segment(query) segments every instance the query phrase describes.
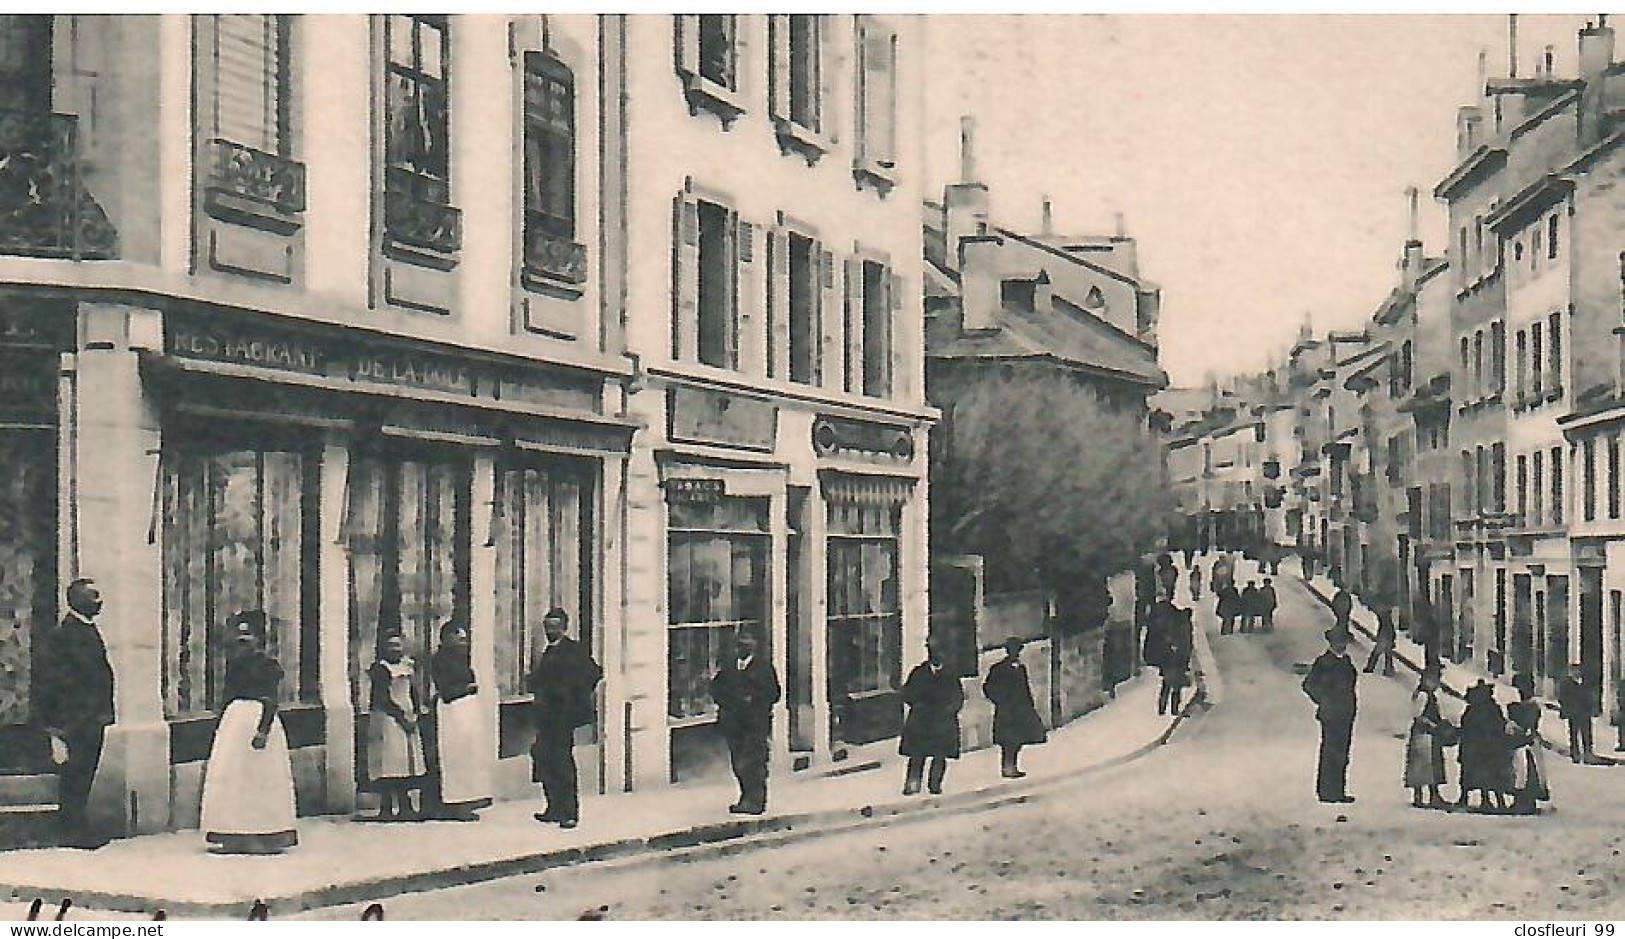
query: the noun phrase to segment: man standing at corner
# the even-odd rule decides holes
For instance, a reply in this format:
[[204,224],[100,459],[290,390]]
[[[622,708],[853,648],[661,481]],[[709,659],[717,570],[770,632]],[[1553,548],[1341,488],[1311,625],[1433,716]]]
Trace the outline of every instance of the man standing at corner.
[[1342,583],[1341,572],[1334,570],[1333,579],[1337,585],[1337,589],[1331,601],[1330,607],[1334,617],[1334,629],[1347,634],[1350,629],[1350,622],[1352,610],[1352,597]]
[[546,812],[534,814],[538,821],[556,823],[567,830],[577,826],[579,819],[577,769],[573,752],[575,729],[594,721],[593,692],[603,675],[600,667],[581,644],[568,636],[569,614],[557,606],[546,613],[542,623],[547,643],[530,676],[529,686],[534,695],[536,737],[532,747],[533,780],[542,784],[547,803]]
[[1316,717],[1322,728],[1317,773],[1317,794],[1320,801],[1327,803],[1352,803],[1355,799],[1347,793],[1346,779],[1356,712],[1356,693],[1357,671],[1347,653],[1348,633],[1335,629],[1326,632],[1327,649],[1315,660],[1302,684],[1303,690],[1317,706]]
[[718,706],[718,726],[728,746],[733,770],[740,788],[740,798],[729,810],[736,814],[762,815],[766,810],[769,757],[773,707],[781,698],[781,687],[772,664],[758,652],[758,639],[752,632],[740,631],[735,640],[735,660],[723,664],[711,683],[711,695]]
[[107,839],[93,832],[88,817],[87,806],[91,787],[98,767],[106,729],[114,719],[114,677],[103,638],[94,620],[104,607],[101,595],[93,581],[83,578],[71,582],[65,594],[69,611],[56,629],[47,634],[37,653],[39,665],[35,696],[38,721],[49,734],[52,757],[59,767],[59,819],[63,843],[70,847],[93,848],[106,844]]

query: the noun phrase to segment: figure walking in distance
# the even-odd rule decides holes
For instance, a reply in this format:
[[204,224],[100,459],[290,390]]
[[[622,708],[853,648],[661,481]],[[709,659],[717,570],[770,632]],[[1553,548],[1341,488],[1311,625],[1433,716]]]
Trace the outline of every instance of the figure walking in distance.
[[424,752],[418,730],[418,718],[421,708],[415,681],[415,663],[405,652],[405,640],[399,631],[393,629],[380,636],[380,658],[369,668],[370,690],[367,751],[368,774],[380,796],[377,821],[401,821],[418,819],[420,811],[413,805],[412,792],[421,787],[426,771]]
[[1327,648],[1313,663],[1302,685],[1304,691],[1317,707],[1316,715],[1321,731],[1317,776],[1317,797],[1327,803],[1351,803],[1355,799],[1346,792],[1347,771],[1357,706],[1356,693],[1357,671],[1347,652],[1348,634],[1334,628],[1326,633]]
[[928,646],[928,660],[913,668],[900,691],[908,710],[901,732],[900,753],[908,758],[903,795],[917,794],[929,760],[928,790],[933,794],[941,794],[948,761],[960,755],[960,727],[958,717],[964,703],[964,693],[958,676],[948,669],[942,651]]
[[48,733],[52,759],[58,766],[58,815],[62,845],[92,849],[106,844],[108,839],[93,829],[88,814],[89,795],[101,756],[106,729],[114,720],[114,675],[97,619],[104,606],[98,586],[89,577],[73,581],[66,590],[67,613],[58,626],[46,633],[35,654],[37,663],[35,694],[36,719]]
[[1174,614],[1165,631],[1162,659],[1158,666],[1161,679],[1158,698],[1158,714],[1178,714],[1182,706],[1183,689],[1189,685],[1193,637],[1192,610],[1175,608]]
[[464,821],[476,820],[478,810],[491,804],[494,790],[491,775],[492,754],[477,696],[478,689],[471,661],[469,631],[460,621],[452,620],[441,625],[438,646],[431,660],[431,671],[435,692],[436,717],[435,724],[439,772],[439,794],[437,812],[443,818]]
[[1259,589],[1259,611],[1261,627],[1264,632],[1274,632],[1274,617],[1278,604],[1276,591],[1271,578],[1265,578],[1263,584]]
[[569,617],[565,610],[555,607],[547,612],[542,623],[547,644],[534,667],[528,683],[533,694],[537,730],[531,753],[533,780],[542,784],[547,804],[544,812],[533,815],[539,822],[556,823],[567,830],[576,827],[579,821],[578,773],[574,755],[574,736],[576,728],[592,723],[595,718],[593,695],[603,672],[582,644],[568,635]]
[[1334,629],[1347,634],[1350,630],[1350,622],[1352,610],[1352,596],[1343,585],[1340,570],[1334,570],[1332,576],[1338,586],[1330,605],[1334,618]]
[[1443,808],[1446,804],[1439,790],[1446,781],[1444,749],[1454,743],[1455,727],[1442,717],[1438,701],[1439,671],[1429,668],[1424,670],[1412,698],[1414,713],[1407,737],[1404,785],[1412,790],[1414,806],[1420,808]]
[[725,662],[711,681],[711,694],[718,707],[718,727],[728,746],[733,771],[739,786],[740,798],[728,809],[735,814],[761,815],[766,811],[769,769],[769,755],[774,705],[781,699],[781,687],[775,671],[767,656],[759,654],[758,639],[754,633],[742,630],[735,638],[735,655],[732,661]]
[[1384,609],[1377,613],[1377,627],[1375,641],[1364,667],[1364,672],[1368,674],[1375,673],[1379,664],[1382,663],[1383,675],[1391,677],[1394,673],[1395,648],[1397,640],[1395,617],[1391,611]]
[[266,651],[267,619],[262,611],[246,611],[231,618],[226,629],[233,643],[225,669],[223,686],[225,709],[219,720],[207,764],[201,803],[201,827],[214,854],[276,854],[298,844],[295,795],[290,758],[285,734],[277,716],[283,669]]
[[1023,646],[1022,639],[1011,637],[1004,644],[1005,658],[990,667],[983,684],[984,694],[994,707],[993,728],[993,741],[1001,750],[1001,776],[1008,778],[1023,778],[1027,774],[1019,769],[1019,758],[1022,747],[1044,743],[1047,739],[1047,730],[1035,706],[1027,670],[1020,657]]

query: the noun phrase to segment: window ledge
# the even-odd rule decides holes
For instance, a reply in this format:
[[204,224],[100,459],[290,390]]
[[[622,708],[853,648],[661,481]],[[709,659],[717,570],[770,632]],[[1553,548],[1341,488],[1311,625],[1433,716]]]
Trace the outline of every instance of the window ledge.
[[782,117],[775,117],[773,122],[776,135],[782,152],[787,156],[793,152],[802,156],[809,166],[813,165],[833,147],[828,138],[818,131],[803,126],[790,119]]
[[529,291],[564,300],[578,300],[584,295],[584,289],[581,282],[575,282],[526,263],[521,269],[520,276],[522,286]]
[[702,109],[714,114],[721,120],[724,130],[730,129],[734,121],[744,113],[745,109],[737,92],[696,73],[683,73],[682,78],[691,116],[697,116]]
[[392,259],[445,272],[455,269],[458,263],[458,256],[411,244],[392,238],[386,233],[383,240],[383,254]]
[[248,198],[235,191],[210,186],[204,191],[203,206],[208,215],[218,220],[245,226],[285,237],[295,235],[303,226],[302,213],[289,212],[270,203]]
[[854,181],[859,189],[872,188],[884,199],[897,184],[895,163],[884,162],[869,160],[861,160],[854,164],[853,171]]

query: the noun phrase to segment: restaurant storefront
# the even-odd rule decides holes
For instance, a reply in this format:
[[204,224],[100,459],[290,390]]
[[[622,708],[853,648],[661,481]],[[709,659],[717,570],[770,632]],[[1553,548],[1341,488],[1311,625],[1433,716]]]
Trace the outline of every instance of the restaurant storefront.
[[[282,666],[281,716],[290,744],[300,814],[349,811],[368,800],[365,767],[366,670],[376,658],[380,633],[399,629],[419,667],[419,688],[428,702],[428,664],[446,621],[469,623],[481,697],[487,705],[499,797],[529,794],[529,668],[541,644],[540,618],[554,605],[571,613],[572,630],[602,659],[605,490],[618,483],[634,427],[605,412],[603,375],[521,359],[210,307],[147,310],[108,304],[82,304],[47,322],[80,329],[30,330],[8,309],[0,335],[4,388],[0,420],[0,614],[23,628],[0,631],[0,728],[8,773],[40,773],[44,747],[29,726],[30,639],[57,617],[58,585],[75,576],[95,577],[107,598],[105,633],[118,682],[116,712],[92,799],[110,832],[154,831],[196,825],[203,771],[224,691],[225,625],[234,614],[257,609],[267,617],[269,650]],[[600,726],[581,731],[583,790],[596,791],[603,780]]]

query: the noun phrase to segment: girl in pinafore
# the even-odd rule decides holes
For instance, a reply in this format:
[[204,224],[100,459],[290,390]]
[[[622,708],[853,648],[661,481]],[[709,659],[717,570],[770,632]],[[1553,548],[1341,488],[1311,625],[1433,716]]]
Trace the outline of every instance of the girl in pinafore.
[[213,853],[276,854],[297,844],[294,789],[288,747],[277,714],[282,669],[266,652],[266,618],[263,612],[253,611],[236,614],[227,625],[232,650],[224,674],[224,698],[226,705],[215,734],[205,774],[201,808],[201,827]]
[[371,686],[367,749],[368,776],[381,796],[377,821],[411,820],[419,816],[412,803],[411,791],[421,785],[426,768],[417,722],[420,706],[414,679],[415,663],[405,653],[404,639],[398,631],[381,636],[380,659],[368,669]]
[[468,630],[455,620],[441,626],[439,644],[431,663],[437,709],[436,727],[440,770],[440,807],[448,819],[475,820],[479,809],[492,803],[491,761],[494,757],[477,697],[475,676],[471,666]]

